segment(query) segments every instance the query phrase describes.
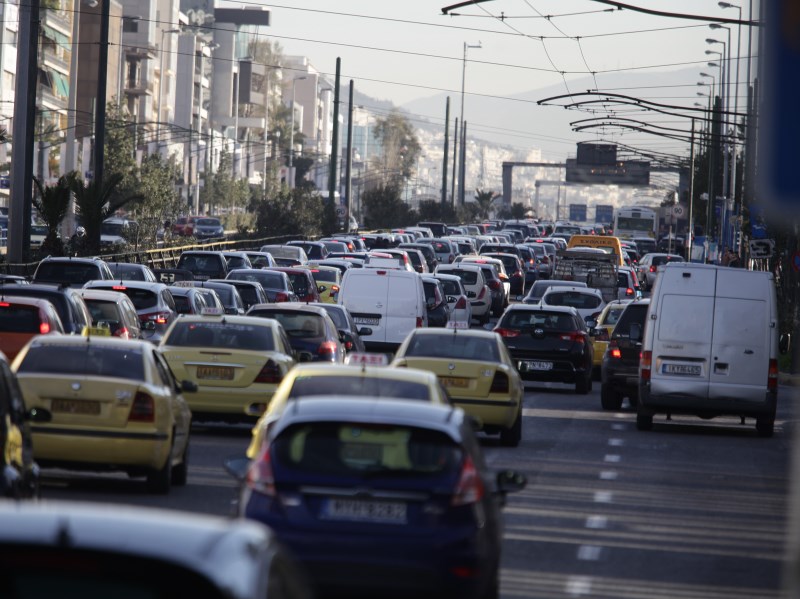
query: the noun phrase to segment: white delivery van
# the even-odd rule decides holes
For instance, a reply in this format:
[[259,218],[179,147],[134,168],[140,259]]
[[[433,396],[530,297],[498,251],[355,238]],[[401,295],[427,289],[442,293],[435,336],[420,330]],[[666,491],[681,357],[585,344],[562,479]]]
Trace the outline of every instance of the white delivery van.
[[426,327],[428,323],[424,287],[419,273],[400,270],[374,268],[348,269],[342,280],[338,303],[344,305],[352,315],[356,326],[371,329],[371,334],[360,334],[369,351],[387,351],[394,352],[412,330],[419,327]]
[[762,436],[772,436],[776,411],[779,339],[775,286],[772,273],[701,264],[670,262],[664,266],[653,291],[643,332],[634,324],[630,333],[632,339],[639,337],[642,341],[639,375],[639,402],[636,427],[643,431],[652,428],[654,413],[695,415],[705,419],[725,415],[756,418],[756,430]]

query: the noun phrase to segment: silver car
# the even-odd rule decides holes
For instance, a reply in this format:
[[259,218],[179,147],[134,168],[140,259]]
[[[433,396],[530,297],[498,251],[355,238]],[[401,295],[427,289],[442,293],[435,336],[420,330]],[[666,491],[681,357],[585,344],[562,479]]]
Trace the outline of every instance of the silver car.
[[451,310],[451,322],[466,323],[467,329],[471,325],[472,315],[472,305],[467,295],[467,292],[459,276],[441,273],[438,273],[433,276],[440,281],[446,297],[446,300]]

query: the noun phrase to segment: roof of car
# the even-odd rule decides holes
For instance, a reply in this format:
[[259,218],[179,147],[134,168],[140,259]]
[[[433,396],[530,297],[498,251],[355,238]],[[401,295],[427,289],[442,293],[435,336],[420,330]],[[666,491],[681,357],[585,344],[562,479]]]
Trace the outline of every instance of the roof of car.
[[185,314],[180,316],[176,322],[195,322],[219,322],[224,324],[243,325],[265,326],[271,328],[279,324],[276,320],[244,315],[193,315]]
[[125,339],[103,335],[89,335],[85,336],[77,335],[42,335],[34,337],[30,343],[30,347],[35,347],[45,345],[72,346],[86,346],[89,344],[107,346],[111,348],[132,350],[137,349],[153,348],[155,346],[149,341],[138,339]]
[[85,298],[118,302],[128,298],[128,296],[121,292],[109,290],[88,288],[80,289],[80,295]]
[[602,293],[599,289],[591,287],[570,285],[571,286],[558,286],[558,288],[552,287],[548,288],[543,295],[547,295],[553,293],[575,292],[593,295],[602,297]]
[[249,314],[256,311],[281,311],[279,312],[293,311],[311,313],[322,315],[328,315],[325,309],[316,305],[303,303],[283,302],[278,303],[262,304],[254,304],[249,308],[247,313]]

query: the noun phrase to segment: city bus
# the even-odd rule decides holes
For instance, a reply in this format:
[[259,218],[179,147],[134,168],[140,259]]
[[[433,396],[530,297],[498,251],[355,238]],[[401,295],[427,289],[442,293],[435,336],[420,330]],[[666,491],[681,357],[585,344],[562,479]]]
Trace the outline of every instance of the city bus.
[[614,235],[622,239],[631,239],[634,237],[648,237],[655,240],[658,229],[658,215],[656,210],[651,208],[634,206],[616,209],[614,220]]

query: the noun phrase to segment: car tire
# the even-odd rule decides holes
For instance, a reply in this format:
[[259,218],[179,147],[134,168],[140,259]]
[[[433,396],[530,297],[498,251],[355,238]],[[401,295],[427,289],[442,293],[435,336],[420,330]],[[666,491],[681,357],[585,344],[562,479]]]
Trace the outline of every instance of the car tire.
[[757,415],[756,422],[756,429],[759,437],[768,438],[773,436],[774,432],[774,423],[775,419],[774,414]]
[[509,447],[517,447],[521,441],[522,435],[522,413],[520,409],[511,428],[502,430],[500,434],[500,440],[502,445]]
[[584,395],[588,394],[591,389],[592,378],[591,375],[591,370],[589,369],[588,376],[584,376],[576,382],[575,387],[575,391],[577,394]]
[[171,483],[175,486],[184,486],[187,484],[188,474],[189,442],[187,438],[187,442],[182,456],[181,463],[173,467],[171,473]]
[[620,409],[623,401],[623,396],[612,388],[609,384],[601,384],[601,405],[604,410],[609,410],[611,411]]
[[648,431],[652,430],[653,426],[653,414],[649,412],[644,410],[640,407],[637,412],[636,423],[637,429],[641,431]]

